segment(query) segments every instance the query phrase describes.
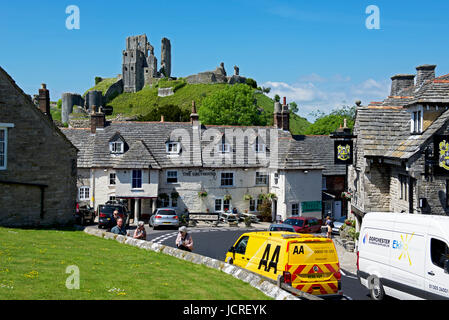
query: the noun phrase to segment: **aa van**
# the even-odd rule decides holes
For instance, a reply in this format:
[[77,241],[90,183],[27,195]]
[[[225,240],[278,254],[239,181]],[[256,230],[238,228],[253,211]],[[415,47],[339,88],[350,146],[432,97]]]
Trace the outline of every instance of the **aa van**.
[[330,297],[336,295],[341,298],[341,276],[338,256],[333,241],[330,239],[309,234],[301,234],[290,232],[252,232],[243,234],[229,250],[226,256],[226,262],[246,269],[277,281],[279,280],[289,284],[301,291],[318,296]]

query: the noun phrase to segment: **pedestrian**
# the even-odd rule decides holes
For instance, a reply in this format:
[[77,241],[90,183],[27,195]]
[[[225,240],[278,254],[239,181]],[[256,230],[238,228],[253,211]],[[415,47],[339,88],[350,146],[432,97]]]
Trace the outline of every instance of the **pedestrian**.
[[111,231],[111,229],[117,225],[117,219],[119,218],[118,214],[118,210],[114,210],[113,214],[110,221],[109,220],[108,230]]
[[191,236],[187,231],[187,227],[183,226],[179,228],[179,231],[177,236],[176,243],[177,248],[186,251],[192,252],[193,248],[193,240]]
[[125,226],[123,224],[123,220],[122,218],[118,218],[117,223],[117,225],[111,229],[111,232],[115,234],[127,236],[127,232]]
[[144,222],[139,220],[138,225],[134,233],[133,238],[136,239],[146,240],[146,231],[144,226]]
[[332,231],[333,223],[329,215],[328,217],[327,215],[325,224],[327,228],[327,238],[331,238],[332,236]]

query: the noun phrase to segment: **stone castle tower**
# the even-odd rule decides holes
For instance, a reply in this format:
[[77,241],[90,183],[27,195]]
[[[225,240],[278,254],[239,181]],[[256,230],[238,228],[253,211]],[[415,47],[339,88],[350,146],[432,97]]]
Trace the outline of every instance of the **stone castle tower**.
[[171,73],[171,48],[170,41],[166,38],[162,38],[161,57],[161,71],[158,73],[157,66],[157,59],[154,55],[154,47],[150,44],[146,35],[144,35],[126,37],[126,50],[123,51],[123,59],[122,68],[123,86],[124,92],[138,92],[147,84],[151,84],[153,78],[170,77]]

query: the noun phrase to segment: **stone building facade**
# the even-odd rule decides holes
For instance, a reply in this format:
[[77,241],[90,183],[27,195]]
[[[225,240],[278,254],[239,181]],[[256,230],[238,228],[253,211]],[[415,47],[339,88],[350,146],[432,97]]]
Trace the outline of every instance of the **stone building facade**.
[[435,77],[435,65],[417,66],[416,82],[414,81],[415,75],[393,75],[390,97],[381,102],[373,102],[366,106],[357,107],[354,133],[357,137],[354,143],[354,164],[348,168],[349,190],[353,195],[350,211],[360,224],[365,214],[372,211],[446,215],[449,213],[449,171],[441,168],[441,157],[434,143],[439,135],[449,135],[449,75]]
[[[79,178],[78,183],[80,200],[85,201],[95,208],[111,199],[125,199],[137,218],[148,216],[159,206],[175,207],[179,214],[187,210],[191,213],[200,212],[224,212],[236,208],[239,212],[258,213],[261,195],[275,194],[272,203],[272,216],[284,218],[295,215],[303,215],[321,217],[321,194],[323,166],[308,153],[301,142],[294,139],[288,130],[284,130],[280,122],[278,127],[258,127],[208,126],[200,124],[194,105],[189,123],[171,122],[110,122],[92,121],[93,128],[63,128],[63,133],[80,149],[78,162]],[[286,103],[281,112],[289,112]]]
[[49,116],[49,93],[44,84],[39,91],[39,109],[35,106],[30,98],[16,85],[14,80],[0,67],[0,218],[0,225],[14,227],[30,227],[69,224],[73,222],[77,190],[77,149],[53,123]]

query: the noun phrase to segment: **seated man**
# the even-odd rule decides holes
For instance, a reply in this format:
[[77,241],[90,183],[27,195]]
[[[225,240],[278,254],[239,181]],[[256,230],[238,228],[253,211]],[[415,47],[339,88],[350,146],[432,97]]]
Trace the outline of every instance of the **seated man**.
[[111,232],[115,234],[127,236],[127,232],[125,226],[123,224],[123,219],[121,218],[120,217],[117,221],[117,225],[111,229]]

